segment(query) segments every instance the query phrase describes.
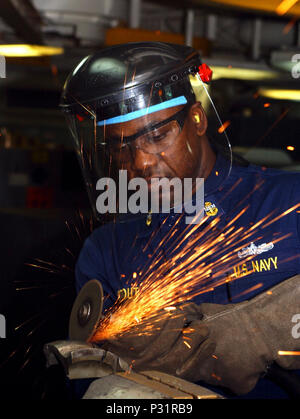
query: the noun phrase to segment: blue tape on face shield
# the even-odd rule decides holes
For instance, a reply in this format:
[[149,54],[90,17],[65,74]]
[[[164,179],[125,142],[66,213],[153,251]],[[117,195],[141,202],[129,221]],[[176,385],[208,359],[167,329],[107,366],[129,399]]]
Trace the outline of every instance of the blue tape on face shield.
[[114,124],[124,123],[141,117],[156,112],[173,107],[187,104],[187,100],[184,95],[164,102],[139,110],[123,115],[122,115],[105,120],[97,122],[97,126],[104,126]]

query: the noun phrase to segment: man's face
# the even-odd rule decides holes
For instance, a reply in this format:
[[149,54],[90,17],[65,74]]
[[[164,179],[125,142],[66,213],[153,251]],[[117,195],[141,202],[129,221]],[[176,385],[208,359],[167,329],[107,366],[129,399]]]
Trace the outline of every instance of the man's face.
[[[181,178],[179,179],[189,178],[204,177],[201,169],[202,151],[201,137],[205,134],[207,123],[205,114],[200,104],[196,103],[190,107],[187,113],[182,130],[175,131],[171,141],[167,146],[157,150],[149,149],[140,144],[139,138],[125,146],[128,152],[122,153],[117,146],[111,157],[118,169],[122,169],[127,170],[128,175],[128,179],[139,177],[146,179],[149,185],[152,178]],[[147,126],[151,127],[170,118],[183,108],[182,106],[177,106],[147,115],[124,123],[109,125],[106,128],[106,138],[120,139],[120,146],[123,138],[134,135],[142,130]]]

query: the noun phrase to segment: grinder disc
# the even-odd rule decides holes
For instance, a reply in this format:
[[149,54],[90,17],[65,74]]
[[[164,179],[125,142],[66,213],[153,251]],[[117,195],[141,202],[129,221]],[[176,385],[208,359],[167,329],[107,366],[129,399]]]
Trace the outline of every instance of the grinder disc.
[[93,335],[99,323],[101,317],[103,305],[103,290],[100,282],[94,279],[85,284],[80,291],[73,305],[69,321],[69,337],[71,340],[88,341]]

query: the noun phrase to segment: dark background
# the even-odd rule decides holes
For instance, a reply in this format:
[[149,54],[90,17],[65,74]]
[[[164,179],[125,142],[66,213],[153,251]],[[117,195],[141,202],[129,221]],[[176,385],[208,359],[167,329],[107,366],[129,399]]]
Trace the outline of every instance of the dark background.
[[[67,75],[85,56],[113,43],[119,37],[111,38],[111,31],[122,29],[127,31],[123,41],[144,40],[165,40],[162,35],[167,33],[169,42],[188,42],[188,6],[195,12],[193,33],[206,61],[213,67],[221,66],[229,69],[233,66],[275,72],[276,79],[223,76],[212,82],[210,92],[224,121],[229,123],[227,131],[234,150],[254,163],[285,170],[300,170],[300,101],[270,99],[257,94],[261,87],[298,89],[300,81],[292,78],[290,68],[285,71],[274,62],[274,52],[289,52],[288,64],[293,55],[300,52],[299,17],[295,11],[282,17],[261,11],[215,7],[208,1],[166,2],[115,0],[99,2],[67,1],[44,2],[40,0],[15,2],[4,0],[0,9],[0,44],[14,43],[45,44],[65,47],[63,56],[6,59],[6,78],[0,78],[0,311],[6,318],[6,338],[0,339],[0,398],[17,400],[66,397],[61,371],[47,370],[42,346],[47,342],[66,338],[68,331],[68,320],[75,296],[74,281],[74,266],[84,240],[96,225],[93,220],[79,165],[65,121],[58,108],[61,91]],[[257,33],[257,23],[261,21],[261,30]],[[135,8],[139,2],[141,6],[140,13]],[[294,151],[287,150],[293,145]]]

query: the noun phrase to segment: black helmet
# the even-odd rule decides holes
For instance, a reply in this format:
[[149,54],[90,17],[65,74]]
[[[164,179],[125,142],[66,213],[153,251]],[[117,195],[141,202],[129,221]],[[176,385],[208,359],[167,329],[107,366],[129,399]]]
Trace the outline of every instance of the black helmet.
[[197,74],[202,64],[199,53],[191,47],[158,42],[140,42],[113,46],[102,50],[93,55],[85,57],[66,80],[64,87],[60,105],[65,111],[81,115],[84,108],[91,109],[97,115],[97,122],[130,113],[156,105],[184,96],[187,102],[195,102],[195,96],[188,76]]

